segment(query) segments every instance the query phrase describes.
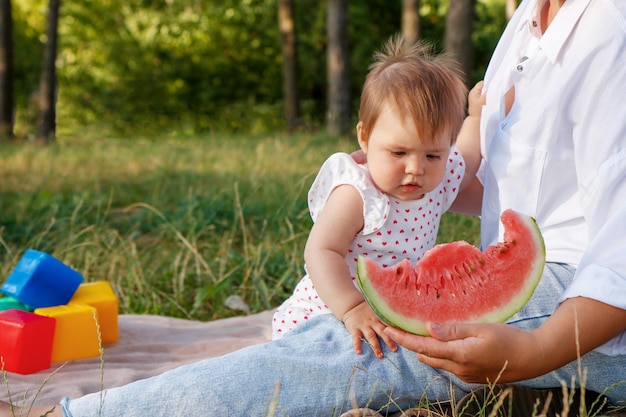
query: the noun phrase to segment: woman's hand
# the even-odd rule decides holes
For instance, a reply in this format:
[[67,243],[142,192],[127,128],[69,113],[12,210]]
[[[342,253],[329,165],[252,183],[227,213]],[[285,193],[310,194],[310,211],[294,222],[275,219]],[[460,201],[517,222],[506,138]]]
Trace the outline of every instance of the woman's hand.
[[363,164],[367,163],[367,158],[365,153],[360,149],[359,150],[353,151],[350,155],[357,164]]
[[584,297],[573,297],[562,302],[553,314],[541,326],[528,333],[509,324],[466,324],[460,323],[438,324],[429,324],[429,332],[433,337],[417,336],[389,327],[384,332],[401,345],[416,352],[418,360],[430,366],[451,372],[464,381],[475,383],[505,383],[528,379],[544,374],[563,366],[626,331],[626,310]]
[[389,326],[384,332],[401,345],[416,352],[418,360],[432,367],[449,371],[464,381],[471,383],[504,383],[527,378],[536,371],[531,368],[533,363],[541,362],[541,348],[531,333],[527,333],[512,326],[503,324],[473,324],[452,323],[448,324],[430,324],[428,329],[432,337],[417,336]]
[[387,326],[380,320],[365,301],[363,301],[345,313],[342,319],[345,326],[350,333],[352,337],[355,352],[362,355],[362,339],[366,340],[378,358],[383,358],[384,356],[381,349],[379,337],[383,340],[386,345],[394,352],[398,349],[396,344],[389,335],[387,335],[384,331]]

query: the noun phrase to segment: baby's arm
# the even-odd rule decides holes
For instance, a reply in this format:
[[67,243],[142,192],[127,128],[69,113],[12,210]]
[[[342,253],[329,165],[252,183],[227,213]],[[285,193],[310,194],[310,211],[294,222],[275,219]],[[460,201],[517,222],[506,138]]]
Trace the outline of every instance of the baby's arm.
[[480,215],[482,200],[482,185],[475,175],[481,163],[480,144],[480,116],[482,111],[482,107],[485,103],[485,96],[482,92],[484,83],[481,81],[475,85],[469,93],[468,98],[468,115],[465,120],[457,137],[456,146],[462,154],[465,164],[465,173],[460,186],[460,191],[450,209],[451,211],[471,215]]
[[469,186],[474,179],[481,162],[480,145],[480,116],[482,111],[482,107],[485,103],[485,96],[482,92],[484,83],[480,81],[471,89],[468,95],[468,114],[462,126],[456,141],[456,146],[461,153],[465,162],[465,174],[459,189],[463,190]]
[[344,323],[352,336],[356,353],[361,354],[361,338],[365,338],[379,357],[382,357],[378,336],[393,350],[397,349],[396,345],[383,331],[386,325],[380,321],[366,303],[360,291],[354,286],[345,257],[354,238],[363,228],[363,199],[355,188],[348,185],[338,187],[332,192],[313,225],[306,244],[304,255],[308,273],[318,294],[334,315]]

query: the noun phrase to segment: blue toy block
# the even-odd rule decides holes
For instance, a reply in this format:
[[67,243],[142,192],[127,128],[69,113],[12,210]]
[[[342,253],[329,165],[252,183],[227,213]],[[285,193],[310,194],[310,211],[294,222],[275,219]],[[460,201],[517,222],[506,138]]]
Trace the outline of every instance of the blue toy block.
[[4,293],[33,308],[39,308],[63,305],[69,301],[83,280],[83,275],[46,253],[31,249],[27,249],[11,274],[0,289]]

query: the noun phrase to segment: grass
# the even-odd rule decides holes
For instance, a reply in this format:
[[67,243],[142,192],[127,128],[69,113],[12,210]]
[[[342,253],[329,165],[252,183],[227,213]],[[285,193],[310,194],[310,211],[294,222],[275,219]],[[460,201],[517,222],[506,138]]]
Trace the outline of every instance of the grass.
[[[239,296],[254,313],[276,306],[288,295],[303,273],[302,251],[311,222],[306,205],[306,193],[322,161],[334,151],[352,151],[357,146],[352,139],[336,140],[314,135],[284,136],[210,136],[192,138],[132,139],[60,139],[55,146],[39,147],[28,143],[0,145],[0,272],[6,278],[25,250],[31,248],[49,253],[81,272],[87,281],[108,280],[120,298],[120,313],[145,313],[204,320],[242,314],[223,305],[228,296]],[[443,219],[441,239],[445,241],[463,239],[477,243],[477,221],[447,214]]]

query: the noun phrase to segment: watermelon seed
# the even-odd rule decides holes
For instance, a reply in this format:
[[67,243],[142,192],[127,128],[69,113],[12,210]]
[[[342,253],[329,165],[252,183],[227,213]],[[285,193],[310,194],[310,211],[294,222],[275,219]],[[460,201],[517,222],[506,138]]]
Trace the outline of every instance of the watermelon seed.
[[464,268],[461,268],[461,265],[456,265],[454,269],[454,271],[459,279],[462,279],[464,275],[467,275],[467,270],[465,265],[463,263],[462,267]]
[[416,290],[418,295],[421,295],[421,285],[418,280],[415,280],[415,288]]

